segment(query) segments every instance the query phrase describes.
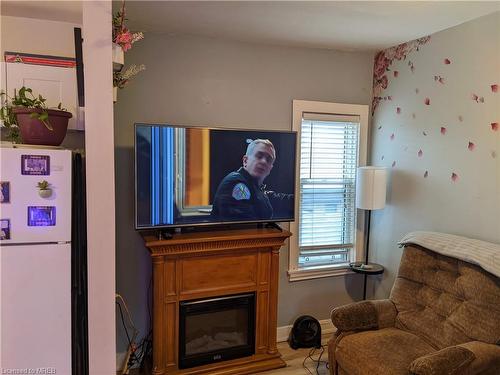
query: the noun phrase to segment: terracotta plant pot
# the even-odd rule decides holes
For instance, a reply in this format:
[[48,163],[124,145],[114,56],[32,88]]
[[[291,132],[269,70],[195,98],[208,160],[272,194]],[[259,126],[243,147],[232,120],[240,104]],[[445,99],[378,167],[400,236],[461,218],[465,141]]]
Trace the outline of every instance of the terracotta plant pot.
[[29,117],[34,112],[41,113],[43,110],[31,108],[14,108],[13,111],[15,113],[23,142],[27,144],[59,146],[65,138],[69,119],[73,116],[70,112],[51,109],[47,110],[49,116],[48,120],[53,129],[54,130],[49,130],[39,119]]

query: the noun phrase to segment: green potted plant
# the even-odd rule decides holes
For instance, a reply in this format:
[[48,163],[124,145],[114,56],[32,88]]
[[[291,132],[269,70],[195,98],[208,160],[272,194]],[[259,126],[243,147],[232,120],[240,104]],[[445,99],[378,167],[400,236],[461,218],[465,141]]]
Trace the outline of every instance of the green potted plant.
[[0,110],[0,119],[8,130],[8,139],[16,143],[58,146],[62,143],[66,134],[69,119],[72,117],[72,114],[62,107],[61,102],[56,109],[49,108],[46,103],[46,99],[41,95],[35,96],[31,88],[23,87],[18,91],[14,91],[14,97],[10,99],[5,92],[0,92],[0,96],[2,100],[2,106]]
[[44,180],[37,183],[37,186],[39,190],[39,196],[43,198],[49,198],[52,194],[52,190],[50,187],[50,183],[45,180]]

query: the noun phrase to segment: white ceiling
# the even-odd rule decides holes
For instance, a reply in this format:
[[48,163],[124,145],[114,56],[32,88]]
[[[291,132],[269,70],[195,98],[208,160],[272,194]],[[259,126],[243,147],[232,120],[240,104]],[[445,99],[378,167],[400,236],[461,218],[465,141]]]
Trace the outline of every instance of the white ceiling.
[[[500,1],[408,1],[404,2],[398,1],[249,1],[126,1],[128,24],[131,30],[179,35],[199,35],[208,37],[256,43],[347,50],[378,50],[433,33],[500,10]],[[11,1],[1,0],[1,14],[81,23],[81,1]],[[120,7],[122,1],[114,1],[114,10]]]
[[126,1],[128,24],[133,29],[154,32],[197,35],[258,43],[347,50],[373,50],[385,48],[448,28],[478,17],[500,10],[500,2],[479,2],[475,1],[463,2],[422,2],[334,1],[166,1],[162,2],[148,1]]

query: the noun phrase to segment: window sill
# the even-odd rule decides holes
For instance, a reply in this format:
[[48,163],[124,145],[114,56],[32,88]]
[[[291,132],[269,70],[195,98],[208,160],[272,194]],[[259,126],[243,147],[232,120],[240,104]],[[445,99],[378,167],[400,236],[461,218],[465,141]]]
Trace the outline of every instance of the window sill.
[[347,266],[341,266],[337,267],[318,267],[316,268],[312,267],[304,269],[290,270],[288,272],[288,278],[290,282],[321,278],[338,276],[342,276],[355,273]]

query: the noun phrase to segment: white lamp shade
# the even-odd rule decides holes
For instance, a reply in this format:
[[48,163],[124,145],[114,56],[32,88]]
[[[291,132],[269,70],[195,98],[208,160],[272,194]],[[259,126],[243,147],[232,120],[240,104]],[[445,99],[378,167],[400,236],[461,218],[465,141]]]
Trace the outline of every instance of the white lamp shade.
[[356,207],[360,209],[373,210],[384,208],[386,199],[387,172],[386,168],[380,167],[359,167],[357,170],[356,195]]

